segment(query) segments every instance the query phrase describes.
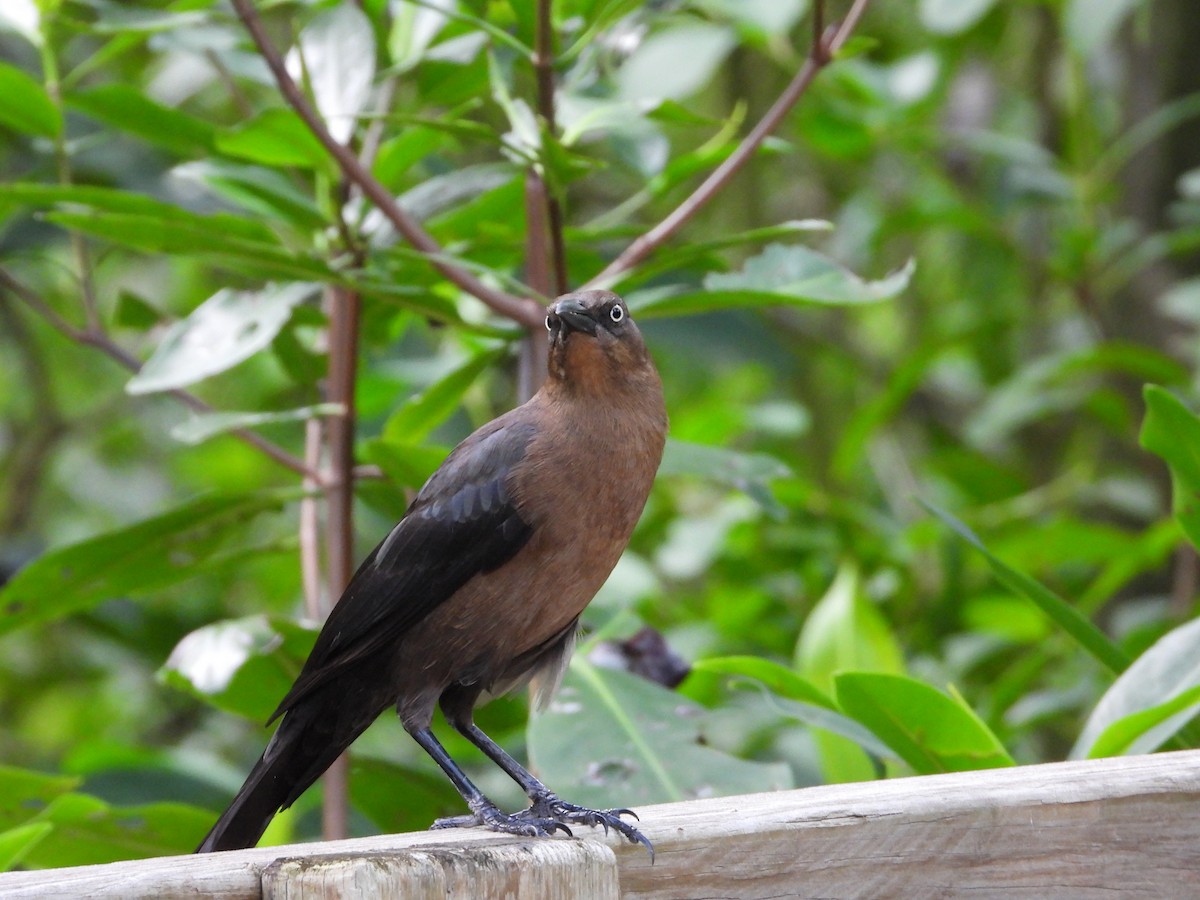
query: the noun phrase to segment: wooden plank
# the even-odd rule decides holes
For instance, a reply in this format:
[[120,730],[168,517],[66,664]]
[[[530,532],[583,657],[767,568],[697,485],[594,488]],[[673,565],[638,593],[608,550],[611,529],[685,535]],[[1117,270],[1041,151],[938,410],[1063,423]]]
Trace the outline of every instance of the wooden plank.
[[263,900],[310,900],[314,898],[362,898],[399,897],[409,900],[514,900],[518,898],[539,898],[543,900],[617,900],[619,893],[616,860],[613,850],[597,841],[551,841],[410,850],[392,854],[360,853],[297,857],[275,861],[262,873]]
[[[889,897],[1112,897],[1200,897],[1200,750],[1157,755],[1065,763],[805,789],[639,808],[641,827],[659,851],[652,868],[644,849],[581,828],[587,842],[614,849],[622,896],[630,898]],[[576,846],[565,837],[530,843],[477,830],[430,832],[43,871],[0,874],[0,898],[263,897],[264,876],[278,859],[352,856],[386,868],[418,865],[394,859],[408,853],[453,848],[459,859],[508,848]],[[276,890],[275,875],[266,875],[270,890]]]
[[[623,898],[765,898],[769,897],[926,898],[968,896],[976,898],[1200,897],[1200,750],[1158,755],[1022,767],[738,797],[646,809],[647,834],[661,849],[653,870],[635,852],[617,851]],[[670,837],[662,832],[663,824],[675,829]]]

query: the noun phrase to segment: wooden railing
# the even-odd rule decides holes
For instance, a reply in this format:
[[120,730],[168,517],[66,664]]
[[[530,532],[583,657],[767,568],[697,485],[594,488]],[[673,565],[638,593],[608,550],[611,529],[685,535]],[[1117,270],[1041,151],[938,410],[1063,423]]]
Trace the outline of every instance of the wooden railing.
[[1200,750],[1153,755],[901,779],[702,800],[640,808],[641,827],[658,849],[653,866],[645,850],[581,828],[583,839],[518,840],[477,830],[408,834],[0,875],[0,897],[224,898],[383,897],[479,900],[490,898],[609,898],[952,897],[1115,897],[1200,898]]

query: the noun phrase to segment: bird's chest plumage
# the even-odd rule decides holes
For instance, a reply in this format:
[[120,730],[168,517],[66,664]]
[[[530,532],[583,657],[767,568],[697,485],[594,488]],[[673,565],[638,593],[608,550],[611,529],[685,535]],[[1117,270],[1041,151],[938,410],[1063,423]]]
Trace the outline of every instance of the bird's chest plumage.
[[660,460],[665,436],[665,416],[660,406],[632,412],[615,405],[597,404],[589,407],[560,410],[541,418],[544,423],[509,476],[509,490],[517,499],[521,517],[533,530],[528,542],[511,559],[493,571],[477,575],[415,630],[409,648],[419,647],[425,630],[442,641],[462,645],[454,653],[438,652],[438,660],[458,660],[459,668],[444,672],[438,681],[480,681],[486,685],[512,677],[511,663],[552,642],[570,628],[614,568],[643,509]]

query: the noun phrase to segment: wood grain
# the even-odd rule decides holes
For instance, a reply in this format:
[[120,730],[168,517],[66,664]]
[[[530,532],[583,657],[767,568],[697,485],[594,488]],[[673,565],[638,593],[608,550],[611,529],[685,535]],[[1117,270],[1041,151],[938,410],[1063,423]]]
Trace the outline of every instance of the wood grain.
[[[821,787],[639,808],[642,829],[658,849],[653,867],[643,849],[579,828],[584,840],[521,841],[481,831],[429,832],[42,871],[0,874],[0,898],[296,897],[288,878],[310,878],[303,896],[422,896],[372,882],[374,894],[353,891],[365,870],[447,885],[467,896],[553,897],[572,866],[591,873],[595,887],[572,892],[574,897],[610,897],[608,847],[615,853],[620,895],[627,898],[701,898],[860,897],[981,898],[1200,897],[1200,750]],[[500,884],[497,895],[471,889],[471,885]],[[318,893],[322,883],[344,893]]]

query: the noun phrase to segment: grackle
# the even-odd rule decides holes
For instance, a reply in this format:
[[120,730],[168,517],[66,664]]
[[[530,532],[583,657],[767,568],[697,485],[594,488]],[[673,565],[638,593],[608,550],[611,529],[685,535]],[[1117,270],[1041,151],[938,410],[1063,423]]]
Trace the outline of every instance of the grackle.
[[[531,682],[537,703],[544,704],[556,688],[568,662],[581,613],[615,566],[643,509],[664,449],[667,421],[660,379],[624,301],[612,292],[592,290],[563,295],[546,310],[550,344],[547,382],[528,402],[481,427],[461,443],[427,481],[398,524],[363,561],[325,623],[298,678],[270,719],[283,719],[240,791],[198,848],[198,853],[254,846],[275,814],[293,803],[384,710],[394,705],[404,728],[448,775],[471,813],[434,822],[434,827],[477,825],[516,835],[545,836],[579,825],[610,827],[653,852],[649,840],[620,816],[631,810],[592,810],[563,801],[473,724],[473,709],[480,700]],[[480,792],[432,734],[430,721],[439,704],[447,721],[520,785],[532,803],[522,812],[507,814]]]

